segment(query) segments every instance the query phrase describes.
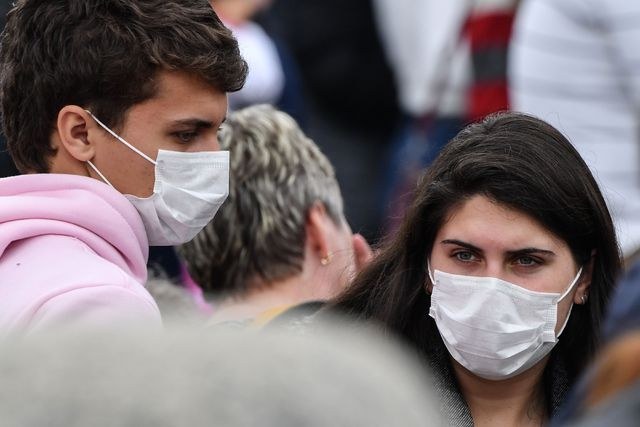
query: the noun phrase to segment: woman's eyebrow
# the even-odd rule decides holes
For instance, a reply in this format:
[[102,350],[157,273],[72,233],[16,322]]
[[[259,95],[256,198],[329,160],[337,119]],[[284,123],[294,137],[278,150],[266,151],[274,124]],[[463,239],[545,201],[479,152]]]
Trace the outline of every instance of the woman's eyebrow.
[[550,256],[554,256],[557,254],[556,253],[550,250],[542,249],[533,247],[529,247],[529,248],[518,249],[518,250],[507,251],[507,254],[511,256],[519,256],[535,254],[541,254]]
[[448,244],[460,246],[466,248],[470,250],[478,253],[482,253],[484,251],[483,250],[469,243],[460,240],[454,239],[446,239],[441,241],[442,244]]
[[[520,256],[536,254],[541,254],[549,256],[554,256],[557,254],[550,250],[533,247],[521,248],[523,249],[512,250],[505,252],[510,256]],[[454,245],[466,248],[470,250],[482,254],[483,250],[472,244],[456,239],[446,239],[441,241],[441,243]]]

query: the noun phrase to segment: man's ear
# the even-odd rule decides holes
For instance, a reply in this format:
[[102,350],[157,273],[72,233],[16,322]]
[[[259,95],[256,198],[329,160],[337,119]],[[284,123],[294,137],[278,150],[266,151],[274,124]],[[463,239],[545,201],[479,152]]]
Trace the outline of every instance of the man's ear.
[[316,201],[310,208],[307,213],[306,224],[306,238],[308,243],[314,254],[316,254],[321,261],[325,263],[330,263],[332,254],[329,248],[329,234],[327,228],[327,220],[329,220],[326,209],[322,203]]
[[81,107],[76,105],[66,105],[59,111],[57,119],[57,138],[53,138],[58,149],[65,150],[71,157],[81,162],[85,162],[92,159],[95,155],[95,146],[92,142],[91,133],[95,133],[97,129],[94,121],[88,112]]

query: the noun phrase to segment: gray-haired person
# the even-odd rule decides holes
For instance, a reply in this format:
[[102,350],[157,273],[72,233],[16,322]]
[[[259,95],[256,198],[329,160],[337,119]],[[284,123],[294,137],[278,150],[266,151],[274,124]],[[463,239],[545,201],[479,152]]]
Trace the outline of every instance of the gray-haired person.
[[312,336],[295,336],[262,332],[258,333],[212,331],[187,333],[179,331],[153,336],[142,336],[121,330],[108,341],[98,335],[71,337],[56,333],[27,338],[16,343],[0,342],[0,416],[2,427],[149,427],[200,426],[348,427],[397,426],[410,427],[441,425],[430,376],[424,372],[418,361],[399,346],[380,339],[370,331],[351,330],[338,325],[318,331]]
[[216,302],[213,321],[264,321],[292,306],[309,301],[326,300],[341,291],[365,262],[371,257],[371,250],[362,236],[353,234],[343,215],[343,203],[333,166],[290,116],[269,106],[261,105],[240,110],[230,115],[219,136],[221,148],[230,151],[231,174],[229,196],[214,220],[190,242],[182,246],[181,250],[192,276]]

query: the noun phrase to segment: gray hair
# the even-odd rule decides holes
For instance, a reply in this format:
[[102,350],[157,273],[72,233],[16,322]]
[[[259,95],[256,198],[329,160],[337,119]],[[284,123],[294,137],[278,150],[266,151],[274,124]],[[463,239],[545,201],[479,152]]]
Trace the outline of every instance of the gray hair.
[[352,331],[340,325],[307,337],[277,334],[227,333],[212,331],[190,332],[179,330],[163,335],[141,335],[118,329],[107,335],[68,336],[58,333],[33,336],[19,342],[0,342],[0,417],[3,427],[73,427],[80,426],[107,427],[221,426],[236,427],[250,426],[307,427],[333,426],[344,427],[403,425],[408,427],[438,424],[439,417],[431,379],[422,369],[417,359],[368,331]]
[[171,327],[177,324],[181,325],[189,323],[195,326],[201,324],[206,320],[206,314],[200,311],[194,299],[184,287],[173,282],[165,276],[152,270],[146,283],[145,286],[157,304],[161,314],[164,327]]
[[212,222],[190,242],[184,245],[180,250],[194,279],[208,292],[217,294],[240,295],[259,284],[253,278],[258,278],[267,283],[288,278],[302,271],[305,241],[305,227],[308,211],[315,202],[323,203],[329,216],[337,226],[343,224],[343,203],[333,167],[312,140],[306,137],[292,117],[267,105],[258,105],[234,112],[229,117],[220,134],[220,148],[230,151],[231,173],[229,197]]

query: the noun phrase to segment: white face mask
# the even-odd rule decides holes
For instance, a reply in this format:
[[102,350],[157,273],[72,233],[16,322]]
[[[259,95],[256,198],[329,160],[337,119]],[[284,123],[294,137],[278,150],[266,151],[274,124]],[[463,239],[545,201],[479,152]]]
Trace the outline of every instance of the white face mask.
[[444,343],[452,357],[459,363],[477,376],[491,380],[507,379],[525,371],[536,364],[551,351],[568,321],[571,310],[557,336],[555,330],[557,319],[557,305],[573,289],[581,274],[582,268],[564,293],[547,293],[531,291],[511,283],[493,277],[477,277],[449,274],[435,269],[433,278],[429,267],[429,276],[433,285],[429,315],[434,319]]
[[[141,216],[151,246],[169,246],[182,244],[189,241],[211,221],[220,207],[227,197],[229,190],[229,151],[183,152],[160,150],[155,161],[119,136],[89,112],[96,122],[119,141],[150,162],[155,165],[155,181],[152,195],[145,198],[125,194],[126,198],[135,206]],[[89,165],[105,182],[113,187],[106,177],[92,163],[88,161]]]

